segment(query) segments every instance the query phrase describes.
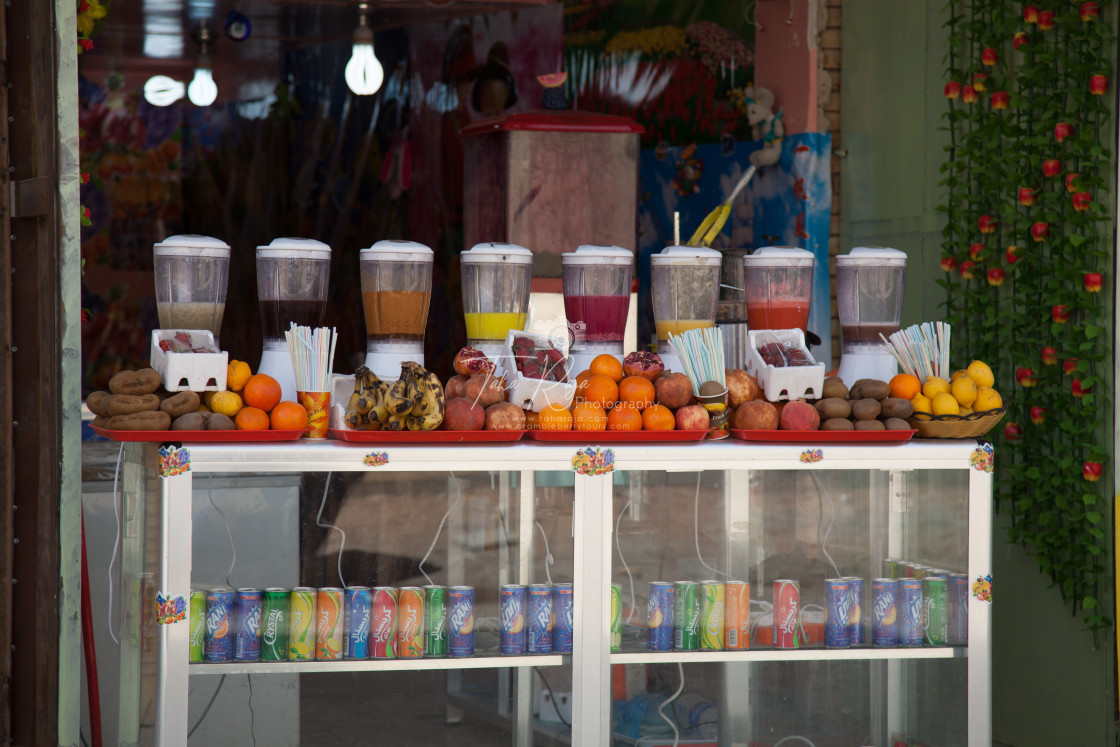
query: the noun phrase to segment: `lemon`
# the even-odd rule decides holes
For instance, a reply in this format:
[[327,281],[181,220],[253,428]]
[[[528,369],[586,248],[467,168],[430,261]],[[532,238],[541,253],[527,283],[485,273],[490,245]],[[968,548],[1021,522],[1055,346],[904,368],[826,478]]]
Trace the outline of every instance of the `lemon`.
[[961,406],[959,414],[962,416],[972,415],[975,411],[970,407]]
[[983,387],[978,390],[977,396],[973,404],[974,411],[981,412],[997,409],[1003,406],[1003,402],[1001,396],[996,390],[989,387]]
[[253,375],[250,366],[245,362],[237,360],[233,360],[228,364],[227,371],[227,389],[234,392],[241,392],[248,380]]
[[928,420],[932,412],[932,404],[929,398],[919,393],[910,400],[914,408],[914,418],[921,420]]
[[964,407],[970,407],[976,399],[977,393],[977,387],[973,380],[967,376],[962,376],[951,383],[950,392],[960,405]]
[[230,391],[223,391],[219,392],[215,392],[209,403],[210,409],[215,413],[226,415],[232,418],[242,409],[243,405],[241,397],[237,393]]
[[967,375],[967,369],[959,369],[953,372],[949,380],[950,384],[954,382],[961,377]]
[[202,393],[202,404],[211,411],[213,411],[212,404],[213,397],[218,393],[215,391],[207,391]]
[[950,415],[960,415],[960,405],[950,392],[939,392],[932,400],[932,411],[935,416]]
[[197,412],[212,412],[206,404],[200,404],[198,409]]
[[968,367],[967,372],[969,377],[976,383],[977,387],[992,387],[994,384],[994,376],[989,366],[983,362],[975,359]]
[[950,390],[950,384],[941,377],[931,376],[926,378],[922,388],[922,394],[926,397],[932,400],[940,393],[948,393]]

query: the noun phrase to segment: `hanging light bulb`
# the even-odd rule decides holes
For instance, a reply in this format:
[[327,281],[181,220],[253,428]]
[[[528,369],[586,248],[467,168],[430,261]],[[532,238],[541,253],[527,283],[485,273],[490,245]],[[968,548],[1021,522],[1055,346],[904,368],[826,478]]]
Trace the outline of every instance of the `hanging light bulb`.
[[210,58],[208,52],[209,33],[207,28],[204,24],[200,30],[199,39],[200,51],[197,60],[193,78],[187,89],[187,96],[194,105],[201,107],[212,105],[216,99],[218,90],[213,78]]
[[369,3],[361,2],[356,4],[359,15],[359,23],[353,35],[352,55],[345,68],[345,80],[351,91],[358,95],[369,95],[374,93],[381,87],[384,76],[383,68],[374,53],[374,35],[367,22]]

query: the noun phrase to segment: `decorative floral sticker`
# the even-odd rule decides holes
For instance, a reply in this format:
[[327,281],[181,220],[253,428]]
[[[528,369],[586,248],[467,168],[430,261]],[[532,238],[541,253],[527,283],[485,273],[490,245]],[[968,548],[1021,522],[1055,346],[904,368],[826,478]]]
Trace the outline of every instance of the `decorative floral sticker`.
[[191,458],[189,450],[185,447],[168,444],[160,447],[159,452],[159,462],[160,466],[159,473],[161,477],[172,477],[187,472],[191,470],[190,462]]
[[978,577],[972,586],[972,593],[975,598],[982,602],[992,602],[992,576],[989,574],[982,577]]
[[970,457],[970,466],[976,470],[991,473],[994,468],[994,449],[991,443],[987,443],[977,446]]
[[371,467],[378,467],[387,464],[389,460],[387,452],[372,452],[363,457],[363,465]]
[[572,468],[575,473],[591,476],[606,474],[614,471],[614,454],[612,448],[602,449],[590,446],[578,451],[572,459]]
[[157,623],[163,625],[174,623],[185,619],[187,611],[187,602],[184,596],[181,595],[173,597],[158,591],[156,595],[157,605]]
[[823,450],[818,448],[819,449],[807,449],[800,454],[799,460],[803,463],[813,463],[821,461],[823,458]]

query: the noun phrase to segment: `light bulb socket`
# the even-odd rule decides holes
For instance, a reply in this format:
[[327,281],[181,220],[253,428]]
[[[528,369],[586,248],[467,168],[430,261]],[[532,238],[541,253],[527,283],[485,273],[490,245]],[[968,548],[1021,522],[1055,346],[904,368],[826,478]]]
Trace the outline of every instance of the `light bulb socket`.
[[372,30],[362,22],[355,30],[353,36],[353,41],[354,45],[361,44],[373,45],[374,41],[374,35]]

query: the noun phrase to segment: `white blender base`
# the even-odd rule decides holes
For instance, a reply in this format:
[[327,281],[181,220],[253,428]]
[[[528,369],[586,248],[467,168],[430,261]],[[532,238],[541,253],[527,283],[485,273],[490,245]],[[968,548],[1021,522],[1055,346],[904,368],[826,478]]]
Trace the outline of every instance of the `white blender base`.
[[424,366],[424,355],[421,349],[414,348],[410,350],[395,350],[367,351],[364,365],[374,372],[382,381],[395,382],[400,378],[401,370],[401,362],[412,361]]
[[[664,365],[664,369],[666,372],[670,371],[683,374],[686,373],[682,362],[679,356],[672,347],[670,343],[665,346],[658,345],[658,355],[661,359]],[[664,347],[665,351],[662,351],[662,347]]]
[[285,401],[297,401],[295,376],[289,351],[285,343],[283,349],[264,350],[257,372],[269,375],[280,384],[282,392],[281,398]]
[[837,374],[850,389],[857,381],[864,378],[881,380],[887,382],[898,373],[897,362],[890,353],[862,353],[846,352],[842,354],[841,361]]

